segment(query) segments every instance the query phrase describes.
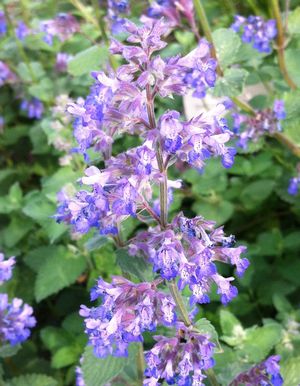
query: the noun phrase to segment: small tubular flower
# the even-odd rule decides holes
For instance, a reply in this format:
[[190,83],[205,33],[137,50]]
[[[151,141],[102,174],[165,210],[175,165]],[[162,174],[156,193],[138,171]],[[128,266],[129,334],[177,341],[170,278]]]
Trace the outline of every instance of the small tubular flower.
[[145,357],[147,366],[145,372],[145,379],[143,385],[150,385],[152,386],[161,385],[164,380],[169,384],[200,386],[204,385],[203,381],[206,377],[204,371],[214,366],[213,354],[215,345],[209,341],[209,336],[196,332],[191,328],[186,327],[183,323],[178,322],[176,328],[176,336],[169,338],[162,336],[155,336],[156,343],[150,351],[146,352]]
[[153,332],[158,324],[169,326],[174,324],[176,320],[175,305],[171,297],[157,290],[155,283],[145,283],[135,284],[121,277],[113,277],[111,285],[99,278],[96,286],[91,291],[91,300],[102,299],[101,305],[90,309],[85,306],[81,306],[80,315],[85,318],[85,330],[89,337],[89,343],[93,346],[95,355],[99,357],[104,357],[110,354],[117,356],[126,356],[128,345],[132,342],[143,341],[142,333],[147,330]]
[[0,285],[1,285],[6,281],[7,281],[12,278],[12,273],[15,263],[15,257],[11,257],[8,259],[6,261],[3,253],[0,253]]

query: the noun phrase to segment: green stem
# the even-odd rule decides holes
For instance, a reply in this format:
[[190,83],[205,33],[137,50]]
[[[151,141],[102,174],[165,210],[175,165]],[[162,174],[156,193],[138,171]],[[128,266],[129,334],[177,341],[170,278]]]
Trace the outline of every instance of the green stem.
[[206,369],[206,374],[209,381],[211,385],[212,386],[219,386],[219,383],[213,370],[212,369],[208,369],[207,371]]
[[261,13],[261,12],[258,6],[257,5],[255,0],[247,0],[247,2],[250,7],[256,15],[260,15]]
[[[202,2],[202,0],[194,0],[194,6],[203,31],[205,36],[209,43],[211,43],[211,53],[213,57],[213,58],[217,59],[216,51],[213,42],[212,34],[211,30]],[[217,71],[219,76],[223,76],[223,72],[221,68],[218,63],[217,67]]]
[[271,137],[275,138],[275,139],[289,149],[293,154],[299,158],[300,158],[300,146],[296,144],[292,141],[285,135],[282,133],[276,133],[271,136]]
[[232,101],[242,110],[252,115],[256,115],[256,113],[254,109],[247,103],[243,101],[236,97],[231,97]]
[[138,378],[139,380],[143,380],[144,376],[145,364],[144,352],[144,348],[142,343],[139,343],[138,351],[137,356],[137,364]]
[[185,306],[181,295],[179,291],[176,283],[174,279],[173,281],[172,281],[168,283],[168,287],[173,298],[181,316],[182,320],[187,327],[191,326],[192,324]]
[[284,55],[285,41],[284,29],[282,21],[280,9],[278,0],[269,0],[270,2],[270,7],[277,24],[277,45],[278,61],[281,72],[286,82],[289,86],[289,87],[294,90],[298,87],[290,77],[287,70],[286,65],[285,59]]

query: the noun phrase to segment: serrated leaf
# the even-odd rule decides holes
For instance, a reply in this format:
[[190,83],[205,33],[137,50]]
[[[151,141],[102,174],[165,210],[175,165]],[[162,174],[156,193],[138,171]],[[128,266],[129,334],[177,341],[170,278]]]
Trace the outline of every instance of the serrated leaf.
[[13,346],[9,344],[6,344],[0,347],[0,357],[3,358],[10,357],[16,354],[19,350],[21,346],[19,345],[17,345]]
[[285,52],[284,54],[285,58],[285,62],[288,73],[297,86],[300,86],[300,78],[299,67],[300,53],[300,49],[298,49],[288,48]]
[[295,358],[290,358],[281,364],[281,373],[284,380],[284,385],[289,386],[299,386],[300,382],[300,370],[299,372],[300,366],[300,356],[299,356]]
[[38,302],[66,287],[75,282],[78,277],[86,269],[86,261],[84,257],[80,256],[74,256],[64,247],[60,246],[58,249],[56,254],[49,259],[39,268],[35,285],[35,297]]
[[61,348],[57,351],[55,353],[52,357],[51,364],[53,368],[58,369],[77,363],[79,359],[81,352],[81,348],[74,345],[70,345],[72,346],[66,346]]
[[107,48],[98,46],[93,46],[77,54],[73,59],[69,61],[68,66],[68,71],[71,75],[76,76],[80,76],[84,74],[87,74],[94,70],[99,70],[103,64],[108,60],[109,53]]
[[204,202],[200,200],[193,204],[192,208],[195,213],[204,217],[209,220],[215,221],[217,225],[223,224],[230,219],[234,212],[234,206],[231,202],[223,200],[222,201],[214,202],[208,203],[210,202]]
[[218,97],[224,97],[222,96],[233,97],[238,96],[242,91],[246,80],[249,73],[245,69],[235,68],[230,68],[225,70],[223,77],[218,78],[214,89],[213,94]]
[[273,180],[263,179],[251,183],[244,188],[241,195],[241,199],[245,207],[249,209],[255,208],[255,207],[268,198],[268,197],[272,192],[275,186],[275,182]]
[[240,328],[238,329],[243,329],[243,328],[240,322],[230,311],[221,309],[220,314],[220,322],[223,334],[228,335],[234,335],[234,333],[235,329]]
[[93,237],[89,238],[89,240],[84,244],[85,248],[89,251],[93,251],[98,249],[100,248],[108,242],[108,238],[98,234],[95,234]]
[[13,216],[9,224],[2,232],[3,241],[8,248],[11,248],[19,242],[30,230],[33,226],[33,222],[31,221],[27,218],[18,216],[17,217]]
[[282,335],[282,329],[279,324],[273,323],[274,324],[269,324],[262,327],[253,328],[246,330],[246,336],[241,349],[244,355],[249,362],[257,363],[265,359],[275,345],[279,343],[281,339]]
[[194,326],[197,327],[195,328],[201,332],[199,333],[207,334],[210,338],[212,340],[217,343],[220,348],[220,346],[218,338],[218,334],[215,328],[211,322],[207,319],[206,318],[202,318],[198,320],[197,321]]
[[147,263],[143,257],[135,256],[130,256],[125,249],[118,249],[116,252],[117,260],[116,260],[122,271],[130,274],[143,281],[149,281],[153,279],[152,266],[148,263]]
[[58,385],[57,381],[53,378],[42,374],[27,374],[29,375],[25,375],[13,378],[7,381],[6,386],[56,386]]
[[296,8],[291,12],[289,12],[288,17],[288,30],[290,34],[300,34],[300,8],[299,6]]
[[229,29],[222,28],[214,31],[212,35],[213,39],[214,45],[216,49],[218,60],[223,70],[224,69],[231,64],[235,62],[239,49],[241,45],[241,40],[237,34],[233,30]]
[[99,358],[95,357],[93,353],[93,349],[91,346],[87,346],[83,355],[83,362],[82,367],[84,379],[86,386],[104,386],[108,382],[119,374],[127,364],[130,359],[127,357],[115,357],[109,356],[105,358]]

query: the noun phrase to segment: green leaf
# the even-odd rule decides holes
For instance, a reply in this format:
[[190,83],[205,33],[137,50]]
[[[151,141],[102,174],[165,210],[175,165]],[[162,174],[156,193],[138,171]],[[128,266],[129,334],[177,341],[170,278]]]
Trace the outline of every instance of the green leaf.
[[130,256],[125,249],[118,249],[116,252],[117,260],[116,260],[122,271],[130,274],[143,281],[150,281],[153,279],[152,266],[148,263],[146,261],[143,257],[135,256]]
[[230,29],[221,28],[214,31],[212,35],[213,35],[213,39],[214,45],[216,49],[218,59],[222,69],[224,69],[235,62],[237,57],[238,52],[241,45],[241,40],[236,32]]
[[240,322],[230,311],[221,309],[220,314],[220,322],[223,334],[228,335],[235,335],[234,331],[238,328],[239,329],[243,329],[243,328]]
[[6,381],[6,386],[56,386],[58,385],[57,381],[53,378],[42,374],[29,374],[27,375],[19,376]]
[[17,182],[10,187],[8,195],[0,197],[0,213],[7,214],[15,210],[17,210],[21,208],[22,204],[22,191],[18,182]]
[[3,358],[10,357],[14,355],[20,350],[21,346],[19,345],[17,345],[13,346],[9,344],[6,344],[0,347],[0,357]]
[[284,245],[284,249],[293,250],[297,251],[300,247],[300,231],[296,231],[289,233],[284,239],[283,241]]
[[213,93],[215,96],[220,97],[224,96],[233,97],[238,96],[242,91],[246,80],[249,73],[245,69],[235,68],[230,68],[225,70],[223,77],[218,78]]
[[100,248],[107,243],[108,243],[108,238],[98,234],[95,234],[93,237],[89,238],[89,240],[84,244],[85,248],[89,251],[93,251],[98,249]]
[[278,294],[274,294],[273,299],[273,303],[278,312],[287,313],[294,311],[292,306],[284,295],[280,294],[276,293]]
[[294,34],[300,34],[300,8],[299,6],[296,8],[291,12],[289,12],[288,17],[288,30],[289,34],[293,35]]
[[44,193],[48,199],[56,203],[56,196],[57,192],[61,190],[66,184],[70,183],[74,183],[80,177],[81,173],[80,171],[76,172],[70,167],[66,166],[68,167],[63,167],[53,174],[51,176],[42,178],[42,187],[43,195]]
[[246,330],[246,337],[243,343],[241,350],[243,354],[249,362],[253,362],[257,363],[265,359],[275,345],[279,343],[281,339],[282,335],[282,329],[280,325],[276,323],[271,323],[273,324],[268,324],[262,327],[253,328]]
[[207,319],[205,318],[200,318],[195,324],[195,326],[201,333],[209,335],[209,337],[219,345],[218,336],[218,334],[215,328],[211,322]]
[[67,331],[61,328],[49,326],[44,328],[40,331],[40,336],[43,343],[47,349],[53,352],[65,346],[69,346],[73,341],[74,337]]
[[219,225],[223,224],[230,219],[234,212],[234,206],[231,202],[227,201],[207,202],[198,201],[193,204],[192,208],[195,213],[204,217],[209,220],[214,220]]
[[39,99],[45,102],[47,102],[52,99],[53,99],[54,96],[53,83],[50,79],[44,78],[38,83],[33,85],[32,85],[28,88],[28,92],[34,97]]
[[24,216],[13,216],[9,224],[2,232],[3,241],[5,245],[9,248],[11,248],[15,245],[31,230],[33,226],[33,222]]
[[98,46],[96,45],[85,50],[77,54],[73,59],[69,61],[68,66],[68,71],[71,75],[76,76],[80,76],[84,74],[87,74],[94,70],[99,70],[104,63],[108,60],[109,53],[107,48]]
[[36,79],[40,79],[45,76],[45,72],[40,62],[30,62],[29,65],[26,64],[22,62],[17,66],[17,72],[21,79],[25,82],[32,82]]
[[56,351],[52,358],[51,363],[52,367],[56,369],[58,369],[77,363],[79,359],[81,352],[81,348],[76,346],[72,345],[70,346],[63,347]]
[[285,62],[288,73],[297,86],[300,86],[300,78],[299,67],[300,53],[300,49],[296,49],[290,48],[286,50],[285,51]]
[[284,381],[284,385],[289,386],[299,386],[300,382],[300,373],[299,368],[300,370],[300,356],[294,358],[290,358],[284,362],[281,363],[281,373],[283,377]]
[[35,297],[38,302],[66,287],[75,282],[78,277],[86,268],[86,262],[83,256],[73,256],[64,246],[60,246],[54,256],[46,260],[44,264],[39,268],[35,285]]
[[32,191],[26,196],[25,205],[22,210],[28,216],[33,219],[43,227],[47,235],[51,242],[55,241],[68,229],[66,225],[56,223],[54,218],[50,218],[55,214],[56,210],[56,205],[49,200],[43,193],[36,191]]
[[130,357],[126,358],[122,357],[114,357],[110,356],[105,358],[99,358],[95,357],[93,353],[93,349],[91,346],[87,346],[84,353],[83,358],[82,371],[83,369],[84,379],[86,386],[103,386],[112,379],[116,377],[123,369],[129,361]]
[[268,197],[272,192],[275,186],[275,182],[273,180],[263,179],[251,183],[244,188],[241,194],[241,200],[246,208],[248,209],[252,209],[268,198]]

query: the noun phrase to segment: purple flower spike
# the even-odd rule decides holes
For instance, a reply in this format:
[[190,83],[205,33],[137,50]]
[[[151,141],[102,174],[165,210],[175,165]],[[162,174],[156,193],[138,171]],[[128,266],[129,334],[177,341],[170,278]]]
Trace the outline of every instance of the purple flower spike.
[[7,25],[5,15],[3,11],[0,11],[0,37],[6,34],[7,30]]
[[201,386],[205,385],[202,381],[206,378],[204,371],[214,366],[213,354],[215,345],[209,341],[209,337],[193,331],[192,327],[188,328],[183,323],[178,322],[176,327],[177,329],[175,337],[169,338],[162,336],[155,336],[154,338],[157,342],[152,349],[145,354],[147,367],[145,371],[146,380],[145,378],[143,385],[153,386],[160,385],[165,380],[168,384],[187,385],[196,385]]
[[280,365],[279,367],[280,356],[276,355],[273,355],[263,362],[253,367],[249,370],[245,372],[238,375],[230,385],[231,386],[238,386],[242,384],[246,386],[258,385],[267,386],[283,386],[283,379],[280,373]]
[[33,98],[29,100],[24,99],[21,104],[21,110],[22,110],[28,113],[27,114],[28,118],[35,119],[41,119],[42,115],[44,111],[44,107],[42,102],[38,99],[37,98]]
[[147,232],[142,232],[137,235],[130,245],[130,252],[135,255],[139,253],[145,256],[153,265],[153,270],[161,275],[161,277],[167,280],[178,278],[178,286],[181,291],[188,285],[192,293],[190,300],[191,305],[197,303],[204,304],[210,302],[210,293],[212,284],[217,284],[218,290],[222,303],[226,304],[232,300],[237,294],[237,288],[230,283],[235,279],[233,277],[225,278],[218,274],[216,262],[221,262],[230,264],[236,268],[238,276],[242,276],[249,265],[248,259],[240,257],[246,250],[245,246],[233,247],[234,241],[234,236],[226,237],[222,228],[215,228],[214,222],[206,221],[200,216],[193,219],[189,219],[185,217],[180,213],[172,222],[170,229],[164,231],[154,228]]
[[12,271],[14,267],[15,263],[15,257],[11,257],[5,261],[4,254],[0,253],[0,284],[1,286],[4,282],[9,280],[12,276]]
[[34,327],[36,323],[36,319],[32,316],[33,310],[29,305],[23,303],[22,299],[15,298],[9,303],[7,294],[0,294],[0,340],[3,342],[8,342],[12,345],[15,345],[21,343],[27,339],[30,335],[30,328]]
[[15,30],[16,36],[19,40],[23,41],[26,37],[27,36],[30,34],[30,30],[23,21],[19,21]]
[[147,330],[152,331],[156,329],[157,324],[162,324],[168,326],[172,325],[176,322],[175,305],[171,297],[161,292],[157,291],[155,283],[145,283],[135,284],[121,277],[114,277],[111,284],[105,282],[100,278],[97,284],[91,291],[91,299],[95,301],[98,297],[102,299],[102,304],[95,308],[90,309],[84,306],[81,307],[80,315],[85,318],[86,333],[89,335],[89,343],[93,346],[95,355],[99,357],[104,357],[111,354],[117,356],[126,356],[128,345],[132,342],[143,341],[142,333]]
[[272,41],[277,35],[276,21],[272,19],[272,20],[265,21],[262,17],[258,16],[249,16],[247,19],[239,15],[235,15],[235,20],[231,27],[236,33],[242,31],[242,42],[252,44],[253,48],[262,53],[269,53],[272,51],[271,44]]
[[6,84],[14,83],[17,79],[16,75],[11,71],[7,64],[2,61],[0,61],[0,87]]

